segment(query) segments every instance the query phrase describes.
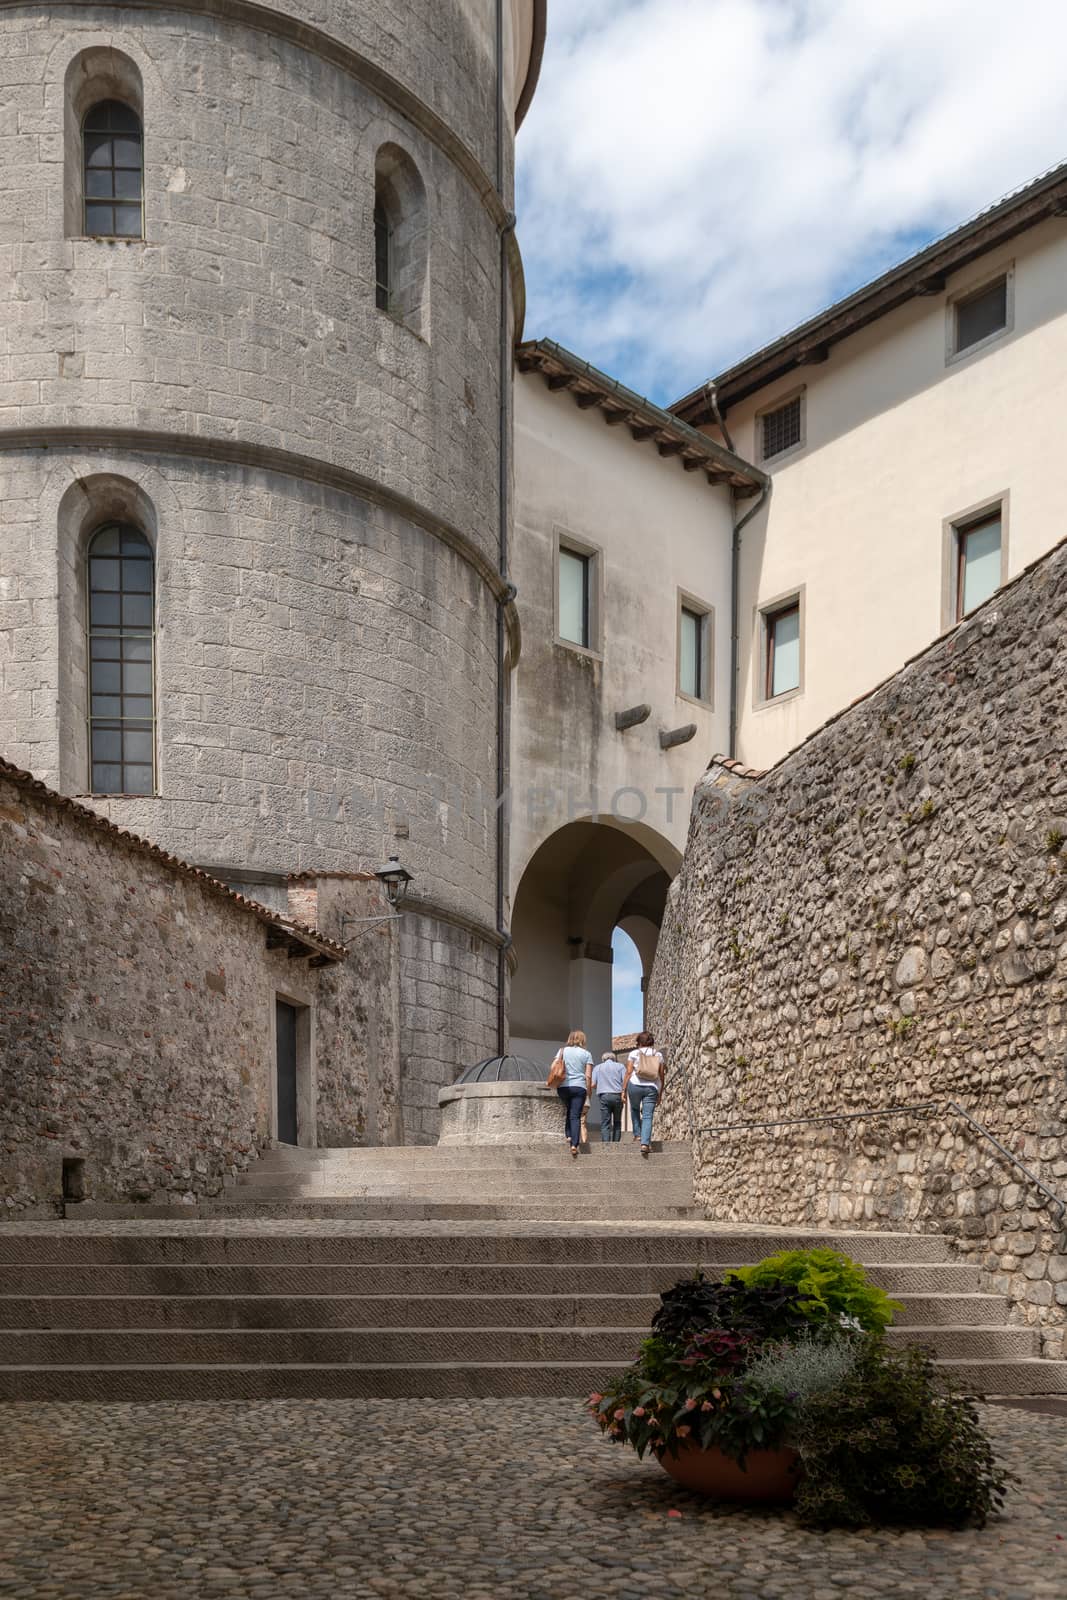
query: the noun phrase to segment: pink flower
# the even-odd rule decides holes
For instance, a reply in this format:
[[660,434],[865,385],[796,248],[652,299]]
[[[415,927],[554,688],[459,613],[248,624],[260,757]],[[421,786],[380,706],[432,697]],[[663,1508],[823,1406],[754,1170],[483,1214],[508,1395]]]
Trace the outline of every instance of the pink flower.
[[589,1397],[589,1404],[598,1404],[603,1398],[602,1394],[598,1392],[594,1392]]
[[692,1397],[686,1398],[685,1407],[686,1410],[692,1410],[696,1407],[697,1403],[696,1399]]
[[715,1388],[712,1392],[713,1397],[717,1400],[722,1398],[720,1389]]
[[714,1408],[712,1404],[709,1400],[705,1400],[702,1404],[701,1409],[702,1412],[711,1412]]
[[680,1437],[686,1437],[690,1435],[692,1430],[689,1425],[680,1425],[676,1430],[677,1435]]
[[667,1515],[671,1518],[681,1518],[682,1514],[678,1509],[669,1509]]
[[645,1408],[638,1406],[634,1408],[633,1416],[642,1417],[646,1415]]
[[619,1408],[614,1413],[614,1418],[617,1422],[623,1420],[625,1416],[625,1408]]

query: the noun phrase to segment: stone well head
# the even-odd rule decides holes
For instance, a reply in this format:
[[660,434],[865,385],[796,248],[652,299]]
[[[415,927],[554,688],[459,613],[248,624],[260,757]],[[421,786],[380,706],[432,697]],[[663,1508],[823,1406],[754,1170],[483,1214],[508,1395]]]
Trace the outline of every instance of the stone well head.
[[454,1084],[439,1091],[440,1123],[439,1144],[521,1144],[562,1141],[562,1113],[556,1092],[546,1086],[547,1068],[524,1056],[494,1056],[463,1070]]

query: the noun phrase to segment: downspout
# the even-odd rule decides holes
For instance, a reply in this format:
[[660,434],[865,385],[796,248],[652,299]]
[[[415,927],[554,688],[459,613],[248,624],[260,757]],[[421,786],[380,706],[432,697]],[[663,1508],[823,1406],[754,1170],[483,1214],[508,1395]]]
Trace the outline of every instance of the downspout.
[[[740,580],[739,569],[741,534],[744,528],[763,506],[770,492],[771,480],[765,476],[755,502],[741,518],[734,523],[731,558],[731,656],[728,754],[731,760],[737,757],[738,691],[740,627]],[[710,412],[727,448],[737,453],[719,405],[717,387],[711,380],[705,384],[705,394]]]
[[[496,930],[500,939],[497,958],[497,1054],[503,1054],[506,1049],[508,952],[512,940],[505,919],[508,873],[508,838],[506,793],[508,780],[508,709],[507,702],[508,646],[505,609],[516,593],[509,581],[510,445],[510,399],[513,365],[510,317],[510,281],[508,257],[508,237],[515,227],[515,215],[509,211],[499,237],[498,491],[498,566],[505,587],[497,608],[496,805]],[[506,171],[505,142],[504,0],[496,0],[496,187],[503,206]]]
[[770,493],[771,479],[765,478],[761,485],[756,500],[739,520],[735,521],[733,529],[731,564],[731,660],[730,683],[729,736],[728,752],[730,759],[737,759],[737,745],[740,609],[740,577],[739,570],[741,535],[744,528],[764,505]]

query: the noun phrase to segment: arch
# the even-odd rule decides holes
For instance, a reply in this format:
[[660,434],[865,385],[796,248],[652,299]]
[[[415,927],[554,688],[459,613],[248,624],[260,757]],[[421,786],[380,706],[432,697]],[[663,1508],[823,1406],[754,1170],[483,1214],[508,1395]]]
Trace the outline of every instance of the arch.
[[95,45],[78,52],[68,64],[64,81],[64,231],[67,236],[144,238],[144,91],[141,71],[131,57],[109,45]]
[[512,932],[517,962],[511,989],[512,1049],[546,1061],[570,1028],[585,1030],[595,1057],[611,1046],[611,1000],[612,932],[620,925],[635,938],[648,975],[671,881],[679,859],[671,844],[645,825],[588,819],[569,823],[549,836],[530,857],[515,894]]
[[429,334],[428,278],[429,274],[429,228],[427,194],[423,180],[412,158],[396,144],[386,143],[378,148],[375,163],[374,213],[375,269],[375,296],[377,307],[427,341]]
[[[131,479],[110,473],[97,473],[72,482],[61,497],[57,508],[60,790],[68,794],[92,793],[90,730],[93,717],[91,670],[92,613],[90,581],[90,553],[95,535],[109,525],[127,528],[145,542],[151,562],[153,579],[149,659],[154,682],[155,654],[155,596],[154,573],[158,533],[155,506],[142,487]],[[130,665],[144,657],[143,645],[130,649]],[[122,633],[122,603],[120,594],[118,609],[118,633]],[[101,637],[115,625],[101,621]],[[99,660],[108,659],[107,647],[100,645]],[[112,659],[122,661],[122,645]],[[154,704],[151,721],[155,749]],[[107,721],[107,711],[101,707],[99,715]],[[131,681],[144,673],[131,672]]]

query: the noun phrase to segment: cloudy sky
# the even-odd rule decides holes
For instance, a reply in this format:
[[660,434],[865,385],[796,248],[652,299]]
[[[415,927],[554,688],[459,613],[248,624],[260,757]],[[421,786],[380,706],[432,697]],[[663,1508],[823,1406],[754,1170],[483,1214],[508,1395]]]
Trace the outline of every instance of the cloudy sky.
[[1067,4],[1059,0],[776,0],[549,0],[548,45],[537,95],[519,136],[519,224],[529,292],[527,336],[552,336],[638,389],[666,403],[1067,156]]

